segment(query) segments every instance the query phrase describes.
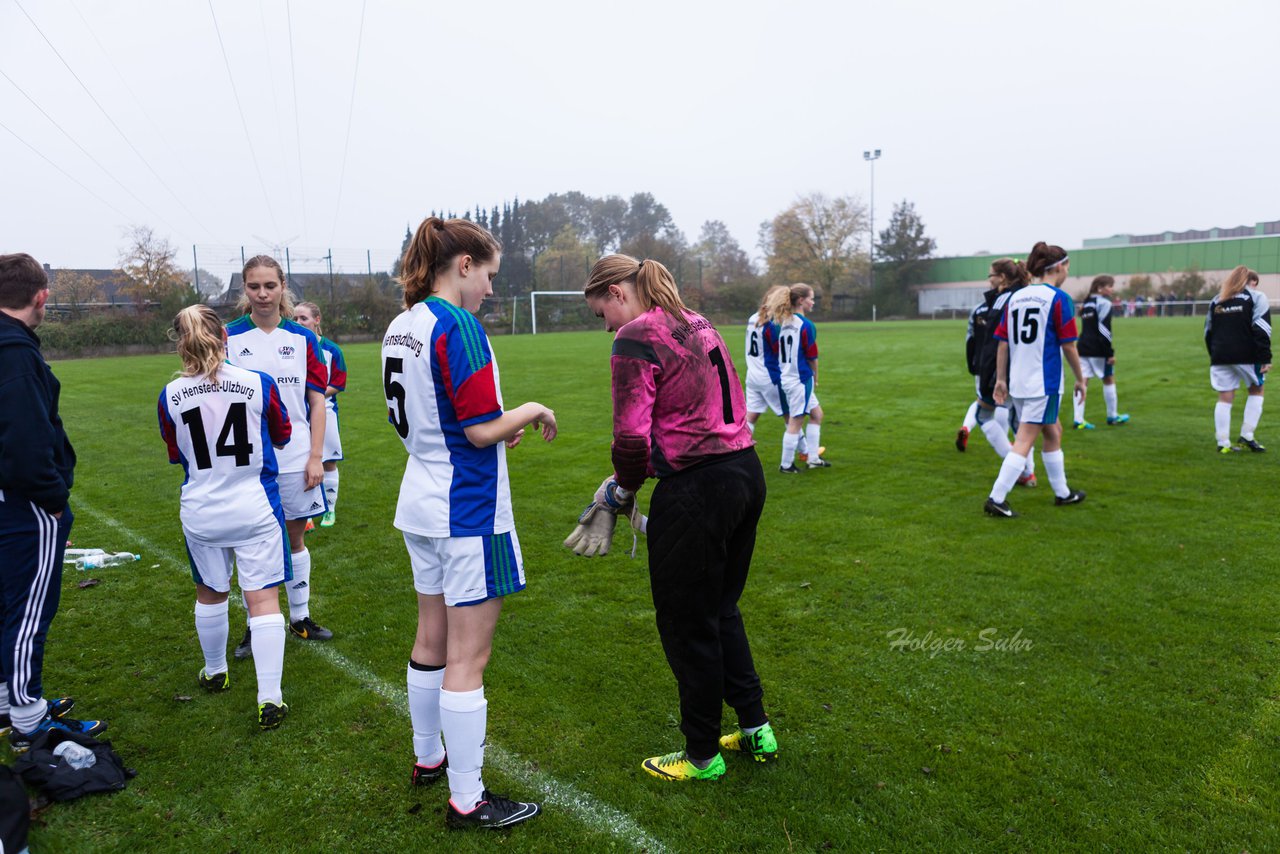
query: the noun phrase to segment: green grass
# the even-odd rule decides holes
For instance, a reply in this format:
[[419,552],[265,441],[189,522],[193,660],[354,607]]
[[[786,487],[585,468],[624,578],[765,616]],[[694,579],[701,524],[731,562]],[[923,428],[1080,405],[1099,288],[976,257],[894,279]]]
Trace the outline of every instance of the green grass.
[[[770,491],[743,609],[782,753],[779,764],[757,767],[728,755],[729,772],[717,785],[665,786],[638,770],[643,757],[679,747],[675,689],[654,629],[644,556],[628,560],[621,535],[606,559],[577,559],[559,545],[609,465],[608,335],[585,333],[495,339],[508,405],[535,398],[555,408],[562,434],[550,447],[532,436],[508,458],[530,589],[507,602],[486,681],[492,748],[485,783],[512,796],[536,797],[535,780],[552,778],[617,811],[668,851],[1278,849],[1280,725],[1272,512],[1277,454],[1215,455],[1206,357],[1195,318],[1117,323],[1119,397],[1132,423],[1065,437],[1069,482],[1089,493],[1085,505],[1056,509],[1040,466],[1041,488],[1012,493],[1019,520],[990,520],[980,510],[999,463],[978,434],[963,455],[951,443],[973,387],[962,367],[962,322],[821,326],[824,441],[834,468],[788,477],[776,473],[781,427],[765,418],[758,435]],[[417,617],[403,543],[390,524],[405,453],[385,418],[376,344],[347,348],[351,385],[342,400],[345,461],[337,528],[313,536],[313,614],[337,633],[327,652],[290,640],[283,684],[293,714],[278,732],[255,731],[252,665],[233,662],[230,694],[205,696],[193,684],[201,662],[177,514],[178,468],[168,466],[155,428],[154,399],[177,365],[173,356],[59,362],[64,414],[78,454],[75,543],[143,552],[142,563],[95,573],[101,584],[81,590],[69,571],[47,653],[46,690],[76,694],[83,714],[110,718],[113,744],[139,774],[126,791],[51,808],[33,835],[33,851],[471,850],[570,851],[630,850],[632,841],[555,804],[534,822],[499,835],[446,835],[442,823],[446,789],[410,790],[410,724],[397,701]],[[967,645],[964,650],[892,650],[890,633],[897,629]],[[983,629],[1032,643],[1021,651],[977,650]],[[1101,387],[1094,383],[1089,415],[1102,421]],[[741,328],[725,329],[732,350],[741,350]],[[1280,436],[1265,413],[1259,439]],[[232,609],[233,644],[243,612]]]

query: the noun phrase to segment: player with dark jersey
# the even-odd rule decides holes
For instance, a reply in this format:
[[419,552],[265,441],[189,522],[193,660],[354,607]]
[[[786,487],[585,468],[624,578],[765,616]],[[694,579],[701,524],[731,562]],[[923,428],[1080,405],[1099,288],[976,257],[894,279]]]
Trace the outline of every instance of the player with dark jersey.
[[[614,473],[597,492],[619,512],[634,510],[635,493],[648,477],[656,477],[647,531],[651,588],[661,642],[678,684],[685,749],[645,760],[641,767],[652,776],[669,781],[711,780],[726,773],[720,749],[745,752],[758,762],[775,758],[778,745],[762,703],[763,693],[737,603],[745,585],[765,496],[765,480],[745,419],[745,400],[728,348],[712,324],[683,305],[670,272],[658,262],[616,254],[598,260],[583,291],[589,306],[615,336],[612,354],[613,436],[612,453]],[[719,737],[723,702],[735,709],[740,728],[728,736]]]
[[[984,302],[974,309],[975,332],[972,347],[966,346],[966,355],[971,371],[976,374],[977,400],[976,421],[995,453],[1003,460],[1011,447],[1009,436],[1010,427],[1017,432],[1016,416],[1012,406],[997,404],[994,398],[996,379],[996,358],[998,343],[993,334],[1002,316],[1005,304],[1011,294],[1026,286],[1030,278],[1023,264],[1010,258],[1001,258],[992,263],[988,279],[992,286],[984,295]],[[1023,472],[1016,481],[1018,486],[1037,487],[1034,447],[1028,451]]]
[[[1092,377],[1102,379],[1107,416],[1106,423],[1113,426],[1128,423],[1130,415],[1118,413],[1117,393],[1114,374],[1115,356],[1112,333],[1114,278],[1108,275],[1099,275],[1092,281],[1089,293],[1080,306],[1080,335],[1077,344],[1086,383]],[[1076,397],[1074,401],[1074,429],[1089,430],[1095,427],[1085,419],[1085,399]]]
[[[1271,364],[1271,325],[1268,299],[1261,291],[1248,285],[1258,283],[1258,274],[1241,264],[1232,271],[1209,306],[1203,335],[1211,358],[1211,384],[1219,396],[1214,415],[1216,439],[1220,453],[1230,453],[1246,447],[1255,452],[1266,451],[1254,435],[1263,407],[1263,385]],[[1248,389],[1238,447],[1230,443],[1231,410],[1236,390],[1243,383]]]

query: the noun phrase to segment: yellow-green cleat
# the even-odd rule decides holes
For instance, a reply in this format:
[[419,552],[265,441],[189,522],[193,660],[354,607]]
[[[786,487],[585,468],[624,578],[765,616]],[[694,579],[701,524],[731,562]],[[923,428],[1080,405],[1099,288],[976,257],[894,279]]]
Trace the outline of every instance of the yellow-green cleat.
[[206,669],[202,668],[198,677],[198,684],[207,691],[212,692],[220,692],[229,690],[230,685],[229,672],[225,671],[221,673],[213,674],[208,674]]
[[766,723],[752,734],[748,735],[740,729],[731,734],[721,737],[719,741],[721,748],[728,751],[743,752],[749,755],[757,762],[766,762],[776,760],[778,749],[775,735],[770,724]]
[[642,763],[643,771],[661,780],[680,782],[700,780],[716,780],[725,774],[726,767],[722,757],[718,752],[706,769],[700,769],[689,760],[683,750],[662,756],[652,757]]
[[336,514],[334,510],[328,510],[322,517],[320,523],[320,527],[327,528],[334,526],[336,519]]
[[270,701],[258,705],[258,724],[261,730],[268,730],[278,728],[289,712],[289,706],[283,702],[278,704]]

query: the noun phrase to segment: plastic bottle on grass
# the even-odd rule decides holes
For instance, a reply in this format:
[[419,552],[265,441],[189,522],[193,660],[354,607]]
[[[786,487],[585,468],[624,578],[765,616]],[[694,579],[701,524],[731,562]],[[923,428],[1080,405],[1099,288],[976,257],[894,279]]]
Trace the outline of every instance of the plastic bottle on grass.
[[120,553],[87,555],[76,560],[75,565],[78,570],[90,570],[134,562],[140,560],[140,555],[127,552],[118,552]]
[[73,741],[65,740],[58,744],[53,750],[53,754],[66,760],[71,767],[78,770],[92,767],[96,762],[96,755],[89,749]]

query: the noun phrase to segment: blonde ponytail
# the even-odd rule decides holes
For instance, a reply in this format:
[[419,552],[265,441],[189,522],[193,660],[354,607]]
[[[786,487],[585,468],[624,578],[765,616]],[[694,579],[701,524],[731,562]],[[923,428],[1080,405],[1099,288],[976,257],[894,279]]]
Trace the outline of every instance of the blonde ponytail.
[[674,319],[682,321],[688,309],[680,298],[675,280],[668,269],[659,262],[649,259],[638,261],[630,256],[618,253],[602,257],[593,265],[584,289],[584,296],[591,298],[602,296],[610,286],[630,282],[634,285],[640,306],[645,312],[657,306]]
[[222,321],[213,309],[203,304],[196,304],[183,309],[174,317],[173,332],[176,339],[177,351],[184,365],[179,375],[186,377],[202,376],[212,381],[217,379],[219,369],[225,358],[225,345]]

